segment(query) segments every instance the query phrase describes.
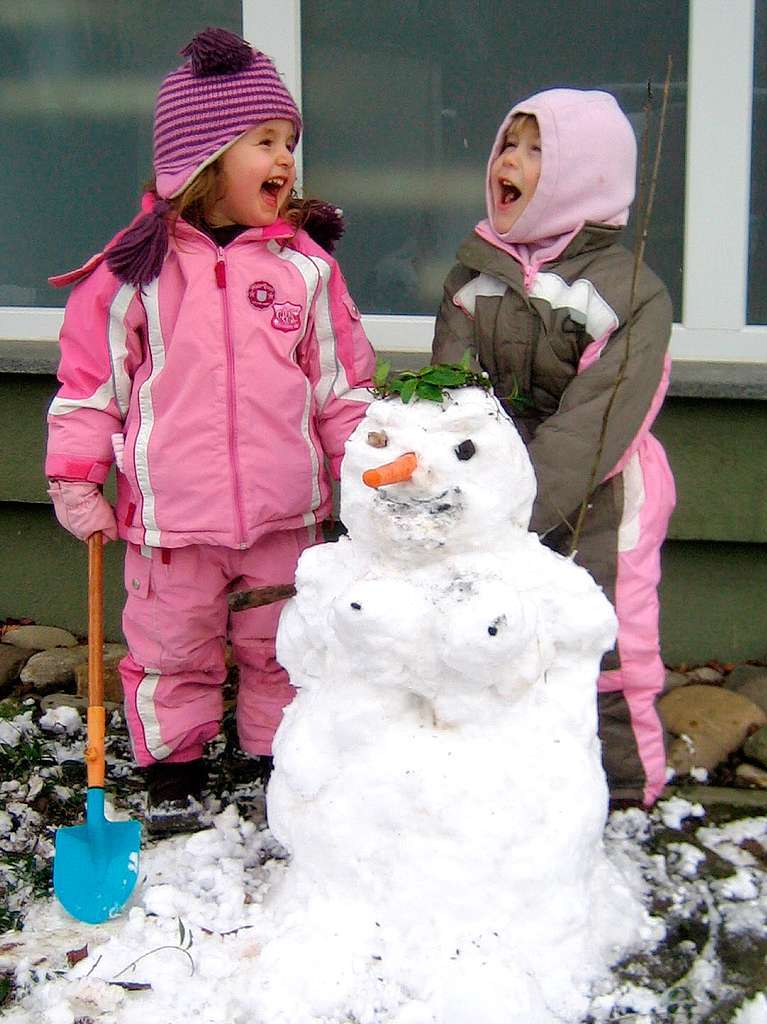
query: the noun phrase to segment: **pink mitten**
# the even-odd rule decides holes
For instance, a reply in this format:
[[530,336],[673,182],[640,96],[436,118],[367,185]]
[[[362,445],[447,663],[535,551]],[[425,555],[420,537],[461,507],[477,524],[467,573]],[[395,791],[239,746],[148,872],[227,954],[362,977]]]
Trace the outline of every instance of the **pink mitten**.
[[113,510],[96,484],[87,481],[51,480],[48,493],[52,500],[56,516],[60,524],[77,538],[85,541],[96,531],[101,530],[107,539],[117,540],[117,526]]

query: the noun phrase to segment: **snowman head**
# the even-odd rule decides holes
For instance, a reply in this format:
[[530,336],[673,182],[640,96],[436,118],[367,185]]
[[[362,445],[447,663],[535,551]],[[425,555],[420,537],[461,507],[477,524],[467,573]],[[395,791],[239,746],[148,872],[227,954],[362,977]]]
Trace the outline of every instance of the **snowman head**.
[[[388,556],[427,559],[474,549],[486,550],[519,532],[527,531],[536,490],[534,473],[523,441],[495,397],[479,387],[446,390],[442,402],[413,399],[406,404],[396,397],[375,401],[348,441],[341,476],[341,517],[355,543],[375,551],[387,550]],[[394,463],[394,470],[383,469]]]

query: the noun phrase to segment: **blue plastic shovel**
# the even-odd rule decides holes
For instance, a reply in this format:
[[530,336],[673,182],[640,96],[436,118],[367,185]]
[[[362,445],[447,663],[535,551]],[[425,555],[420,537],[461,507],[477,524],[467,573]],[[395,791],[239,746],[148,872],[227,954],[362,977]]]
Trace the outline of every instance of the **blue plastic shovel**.
[[59,828],[56,833],[53,875],[54,893],[63,906],[75,919],[96,925],[118,914],[130,896],[138,877],[140,844],[140,824],[136,821],[111,822],[104,817],[104,789],[105,763],[104,745],[105,723],[103,663],[103,545],[101,532],[97,532],[89,538],[88,608],[89,630],[87,744],[85,752],[88,784],[85,825]]

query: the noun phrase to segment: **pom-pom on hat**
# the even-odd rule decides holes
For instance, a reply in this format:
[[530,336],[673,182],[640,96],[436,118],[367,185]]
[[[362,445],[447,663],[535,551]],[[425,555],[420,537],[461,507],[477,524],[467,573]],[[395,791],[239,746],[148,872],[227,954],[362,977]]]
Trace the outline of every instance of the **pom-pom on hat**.
[[302,126],[301,116],[294,101],[268,56],[250,47],[241,37],[220,28],[207,28],[195,36],[181,53],[189,59],[165,78],[157,96],[154,125],[154,164],[157,194],[162,198],[169,199],[177,195],[209,164],[242,135],[257,124],[274,119],[286,119],[294,124],[297,142]]

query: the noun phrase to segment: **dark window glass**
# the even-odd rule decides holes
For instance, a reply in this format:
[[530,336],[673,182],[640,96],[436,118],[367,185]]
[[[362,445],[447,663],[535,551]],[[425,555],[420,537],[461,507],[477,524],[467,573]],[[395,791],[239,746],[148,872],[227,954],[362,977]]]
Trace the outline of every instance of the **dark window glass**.
[[594,0],[538,0],[523,6],[502,2],[444,0],[405,4],[390,0],[364,5],[355,0],[304,0],[302,7],[303,104],[305,121],[304,159],[306,191],[344,207],[348,228],[338,252],[355,297],[366,312],[435,314],[442,283],[460,240],[484,214],[484,177],[486,161],[497,126],[514,101],[548,87],[602,88],[614,93],[641,136],[648,79],[659,95],[669,53],[673,60],[673,88],[647,259],[671,290],[678,319],[681,314],[688,19],[688,3],[669,4],[666,0],[616,0],[608,5]]
[[242,32],[242,4],[237,0],[153,2],[146,0],[69,0],[65,3],[4,4],[0,13],[0,115],[2,144],[0,189],[0,306],[63,306],[67,293],[49,288],[46,277],[72,268],[99,249],[137,213],[141,187],[151,174],[153,102],[162,77],[182,61],[178,53],[194,33],[211,24]]

